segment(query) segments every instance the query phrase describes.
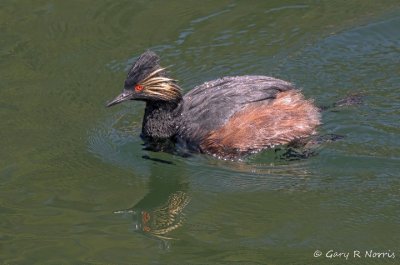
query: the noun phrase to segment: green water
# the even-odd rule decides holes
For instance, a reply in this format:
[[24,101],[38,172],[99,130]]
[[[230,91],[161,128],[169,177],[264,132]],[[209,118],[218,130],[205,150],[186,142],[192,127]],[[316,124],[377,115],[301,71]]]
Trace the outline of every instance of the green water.
[[[400,60],[400,5],[399,1],[144,1],[25,1],[0,1],[0,217],[0,264],[400,264],[400,259]],[[168,154],[145,151],[139,136],[144,104],[130,102],[107,110],[103,105],[121,91],[127,67],[145,49],[152,49],[162,57],[162,62],[186,91],[202,82],[226,75],[265,74],[292,81],[320,105],[326,105],[355,92],[364,94],[364,104],[325,112],[319,132],[345,135],[344,140],[319,146],[318,156],[296,161],[275,160],[273,152],[264,152],[240,162],[223,161],[201,155],[184,158]],[[373,258],[363,256],[369,250],[394,253],[395,257]],[[325,257],[329,250],[351,253],[349,259]],[[315,250],[322,250],[322,257],[313,257]],[[361,251],[362,258],[353,257],[353,251]]]

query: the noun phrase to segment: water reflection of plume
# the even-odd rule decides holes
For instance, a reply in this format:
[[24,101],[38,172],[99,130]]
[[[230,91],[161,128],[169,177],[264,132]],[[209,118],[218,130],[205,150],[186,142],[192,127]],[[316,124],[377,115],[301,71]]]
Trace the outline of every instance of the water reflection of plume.
[[126,210],[115,212],[118,213],[127,213],[132,215],[133,219],[133,227],[135,231],[146,235],[160,239],[172,239],[170,233],[183,225],[185,221],[185,217],[184,210],[190,201],[190,197],[188,193],[188,184],[184,177],[180,177],[179,174],[174,175],[170,175],[163,164],[157,163],[152,164],[151,173],[148,183],[149,192],[130,208]]
[[167,202],[159,207],[147,211],[143,210],[141,212],[141,218],[139,219],[140,225],[135,228],[141,232],[146,233],[164,239],[170,239],[172,238],[165,235],[183,225],[184,219],[184,215],[183,210],[186,206],[189,203],[190,199],[186,193],[181,191],[177,191],[176,193],[172,193]]

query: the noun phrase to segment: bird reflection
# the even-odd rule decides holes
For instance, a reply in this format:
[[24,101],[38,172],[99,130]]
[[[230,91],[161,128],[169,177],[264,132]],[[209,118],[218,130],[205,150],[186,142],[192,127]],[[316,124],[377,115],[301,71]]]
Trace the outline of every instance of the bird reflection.
[[149,183],[149,192],[137,203],[132,207],[128,209],[114,212],[117,213],[127,213],[132,215],[133,219],[133,227],[135,231],[146,235],[160,239],[175,239],[169,235],[171,232],[182,226],[185,220],[184,210],[190,201],[190,198],[187,192],[188,185],[184,183],[180,183],[179,179],[171,177],[157,177],[151,176]]
[[138,211],[135,217],[134,224],[135,222],[135,230],[140,232],[147,233],[153,236],[163,239],[173,239],[167,236],[168,233],[178,228],[182,225],[184,221],[184,217],[183,210],[190,200],[186,193],[181,191],[177,191],[176,193],[171,194],[169,198],[165,203],[156,208]]

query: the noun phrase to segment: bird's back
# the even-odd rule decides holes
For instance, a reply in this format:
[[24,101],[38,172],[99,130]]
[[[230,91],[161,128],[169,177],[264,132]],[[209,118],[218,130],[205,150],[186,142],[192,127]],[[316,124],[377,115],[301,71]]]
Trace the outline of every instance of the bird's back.
[[204,152],[212,153],[224,157],[233,156],[279,144],[284,144],[298,138],[311,134],[319,123],[318,109],[309,101],[305,100],[298,90],[294,88],[292,84],[275,78],[264,76],[239,76],[235,77],[226,77],[204,83],[196,87],[185,95],[183,99],[179,121],[178,135],[181,139]]

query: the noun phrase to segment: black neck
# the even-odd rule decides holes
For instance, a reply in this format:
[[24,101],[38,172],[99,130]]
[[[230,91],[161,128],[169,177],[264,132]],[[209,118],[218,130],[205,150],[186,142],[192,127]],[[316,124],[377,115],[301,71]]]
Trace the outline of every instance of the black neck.
[[149,140],[159,140],[172,138],[176,134],[177,128],[176,130],[177,124],[176,123],[177,119],[180,114],[180,102],[172,101],[147,101],[143,120],[142,129],[142,137],[143,137]]

